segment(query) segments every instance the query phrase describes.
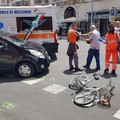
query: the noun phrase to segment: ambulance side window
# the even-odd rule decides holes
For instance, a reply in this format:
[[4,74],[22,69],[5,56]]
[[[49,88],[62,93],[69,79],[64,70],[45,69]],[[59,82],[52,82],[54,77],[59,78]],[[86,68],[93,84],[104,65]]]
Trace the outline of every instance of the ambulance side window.
[[[35,17],[16,17],[17,25],[17,32],[26,31],[27,30],[28,32],[31,26],[32,24],[33,26],[33,22]],[[37,23],[37,28],[36,26],[35,30],[38,30],[41,31],[39,30],[44,31],[51,31],[52,33],[53,29],[52,19],[51,15],[50,17],[48,16],[46,17],[45,17],[40,21]]]

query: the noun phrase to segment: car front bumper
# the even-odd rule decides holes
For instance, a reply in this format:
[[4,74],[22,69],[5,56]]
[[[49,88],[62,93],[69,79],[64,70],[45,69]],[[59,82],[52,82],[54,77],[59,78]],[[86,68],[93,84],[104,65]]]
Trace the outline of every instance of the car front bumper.
[[50,60],[46,59],[39,59],[39,60],[36,65],[36,72],[40,72],[45,70],[49,68],[50,64]]

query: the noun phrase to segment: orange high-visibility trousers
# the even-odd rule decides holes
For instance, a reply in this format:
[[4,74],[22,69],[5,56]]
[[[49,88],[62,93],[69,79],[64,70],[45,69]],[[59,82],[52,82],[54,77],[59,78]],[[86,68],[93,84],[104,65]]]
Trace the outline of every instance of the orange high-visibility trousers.
[[112,70],[116,70],[117,66],[118,52],[118,50],[114,49],[116,50],[112,50],[106,51],[105,62],[105,68],[108,69],[109,69],[109,68],[110,64],[109,66],[110,62],[110,58],[112,55]]

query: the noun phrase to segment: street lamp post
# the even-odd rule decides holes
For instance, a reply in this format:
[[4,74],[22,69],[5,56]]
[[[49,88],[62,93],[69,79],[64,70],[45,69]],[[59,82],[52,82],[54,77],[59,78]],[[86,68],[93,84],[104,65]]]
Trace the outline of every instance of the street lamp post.
[[25,0],[22,0],[22,4],[24,7],[25,3]]
[[91,0],[91,26],[93,23],[93,0]]
[[35,0],[30,0],[30,5],[33,6],[35,5]]
[[7,3],[10,7],[11,5],[11,4],[10,0],[7,0]]

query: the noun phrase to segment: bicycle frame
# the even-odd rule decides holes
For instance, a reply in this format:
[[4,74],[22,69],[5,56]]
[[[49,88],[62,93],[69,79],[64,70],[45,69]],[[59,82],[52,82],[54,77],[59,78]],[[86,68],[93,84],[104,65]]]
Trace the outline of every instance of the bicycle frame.
[[93,89],[94,88],[89,88],[88,89],[87,84],[95,80],[99,80],[98,76],[96,75],[98,74],[93,74],[94,78],[92,79],[80,81],[79,79],[80,75],[78,78],[77,80],[76,78],[77,85],[78,83],[78,89],[79,87],[78,92],[82,91],[81,90],[85,91]]
[[[89,91],[90,92],[90,94],[94,94],[95,95],[95,100],[97,100],[100,101],[102,95],[100,95],[100,91],[101,89],[109,91],[109,93],[106,93],[104,95],[108,95],[109,98],[109,102],[111,98],[114,94],[113,94],[113,91],[115,87],[116,86],[112,85],[112,79],[110,73],[108,73],[110,77],[109,83],[108,84],[102,85],[103,86],[97,87],[97,88],[85,88],[83,92],[87,90],[91,90]],[[110,88],[109,87],[110,87]],[[108,89],[109,88],[109,89]]]
[[114,84],[112,87],[111,82],[110,80],[109,84],[106,84],[100,87],[91,89],[90,92],[96,95],[96,97],[100,98],[100,95],[99,90],[103,88],[107,88],[107,90],[109,86],[110,87],[109,91],[110,95],[110,97],[113,96],[113,91],[115,87]]

